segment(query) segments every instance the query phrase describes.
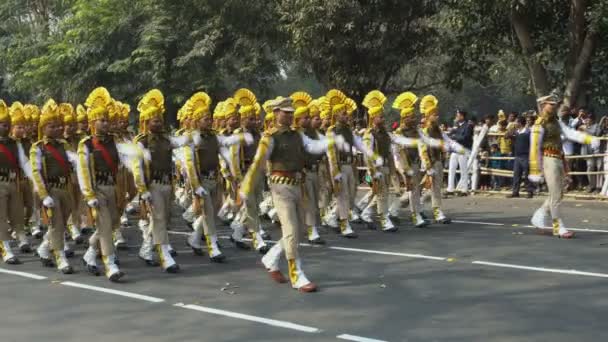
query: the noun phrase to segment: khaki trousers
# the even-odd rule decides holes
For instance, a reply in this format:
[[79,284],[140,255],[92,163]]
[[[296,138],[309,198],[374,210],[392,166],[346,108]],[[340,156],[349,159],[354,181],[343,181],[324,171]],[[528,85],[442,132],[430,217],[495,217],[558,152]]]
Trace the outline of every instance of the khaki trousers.
[[19,233],[23,232],[24,219],[23,202],[22,192],[17,189],[17,183],[14,181],[10,182],[0,181],[0,241],[8,241],[12,239],[9,233],[9,228],[12,227],[15,232]]
[[219,206],[218,195],[217,197],[218,190],[217,181],[213,179],[203,179],[201,185],[208,193],[200,198],[203,220],[196,220],[193,227],[199,234],[203,231],[206,236],[215,235],[216,233],[216,227],[215,222],[216,210]]
[[241,206],[238,217],[240,218],[240,223],[244,225],[251,231],[258,232],[260,227],[259,210],[259,204],[262,200],[263,196],[263,178],[262,174],[258,174],[255,178],[252,185],[251,200],[246,201],[244,205]]
[[282,237],[278,243],[281,243],[285,251],[287,259],[289,260],[298,258],[298,253],[299,235],[305,229],[304,218],[305,214],[301,186],[299,185],[275,184],[271,183],[270,188],[274,205],[281,223]]
[[432,176],[432,186],[431,199],[433,208],[439,208],[442,204],[442,200],[441,191],[443,184],[443,163],[440,161],[435,161],[432,166],[434,173]]
[[418,165],[412,165],[411,169],[413,174],[410,176],[406,176],[406,178],[409,182],[410,189],[410,202],[409,206],[412,213],[419,213],[421,208],[420,207],[421,187],[420,183],[422,179],[422,174]]
[[542,207],[546,212],[550,212],[553,219],[557,219],[561,218],[560,207],[563,196],[563,191],[564,167],[562,159],[544,156],[543,159],[543,171],[549,194]]
[[164,245],[169,243],[167,227],[170,220],[173,191],[171,184],[159,184],[154,182],[148,187],[151,195],[150,215],[151,219],[149,232],[150,231],[153,237],[154,244],[159,244]]
[[319,186],[318,197],[318,208],[328,208],[331,202],[333,189],[328,168],[327,161],[324,159],[319,162],[318,175],[318,182]]
[[120,221],[120,215],[117,208],[116,202],[115,185],[99,185],[96,190],[97,198],[99,202],[99,205],[97,209],[97,220],[95,223],[95,233],[90,238],[88,243],[92,246],[96,246],[99,244],[103,256],[108,256],[114,254],[113,236],[112,235],[114,228],[118,228]]
[[[67,189],[63,188],[63,189],[50,187],[48,191],[51,198],[53,199],[54,205],[51,209],[52,215],[51,223],[47,232],[50,242],[51,250],[58,251],[63,251],[64,245],[64,235],[66,230],[67,220],[72,210],[71,196]],[[41,211],[47,209],[42,206],[41,205]]]
[[354,174],[352,164],[341,164],[341,170],[342,178],[340,184],[340,191],[337,197],[338,216],[340,220],[345,220],[349,218],[350,210],[354,205],[355,198],[356,194],[356,186],[357,186]]
[[317,172],[306,172],[305,177],[305,198],[304,202],[305,210],[305,220],[306,226],[310,227],[312,226],[316,227],[320,227],[321,223],[319,207],[319,180]]
[[[22,226],[26,224],[32,216],[34,212],[35,203],[34,198],[34,194],[31,182],[27,179],[22,179],[20,182],[20,193],[22,198],[22,202],[25,209],[24,212],[24,220]],[[19,228],[13,225],[13,229],[15,229],[19,234]]]

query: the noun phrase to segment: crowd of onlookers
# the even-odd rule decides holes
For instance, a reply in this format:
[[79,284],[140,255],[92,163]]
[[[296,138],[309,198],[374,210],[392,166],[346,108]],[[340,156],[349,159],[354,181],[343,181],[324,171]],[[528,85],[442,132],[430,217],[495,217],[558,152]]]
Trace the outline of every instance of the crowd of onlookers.
[[[530,130],[537,118],[534,111],[520,113],[514,112],[507,114],[501,111],[496,115],[485,116],[481,122],[462,111],[456,111],[454,125],[450,127],[444,124],[442,128],[453,139],[470,150],[485,125],[489,127],[488,133],[480,143],[478,158],[469,170],[471,181],[466,175],[462,177],[456,171],[464,168],[460,159],[464,157],[453,154],[446,160],[446,169],[448,169],[448,180],[447,193],[464,193],[480,190],[511,190],[509,197],[519,197],[521,184],[525,186],[527,196],[531,198],[538,189],[537,185],[529,183],[527,178],[530,144]],[[571,172],[604,172],[604,157],[569,159],[567,156],[601,154],[606,153],[606,140],[597,148],[568,141],[563,141],[563,148],[566,159],[566,171]],[[608,120],[606,116],[597,121],[594,113],[583,108],[568,111],[561,119],[570,127],[597,136],[608,136]],[[583,190],[589,193],[599,193],[603,186],[604,178],[601,174],[592,174],[588,175],[571,175],[568,179],[567,190]],[[497,172],[493,175],[481,175],[481,168],[513,171],[512,177]],[[460,180],[456,186],[455,182],[457,176]]]

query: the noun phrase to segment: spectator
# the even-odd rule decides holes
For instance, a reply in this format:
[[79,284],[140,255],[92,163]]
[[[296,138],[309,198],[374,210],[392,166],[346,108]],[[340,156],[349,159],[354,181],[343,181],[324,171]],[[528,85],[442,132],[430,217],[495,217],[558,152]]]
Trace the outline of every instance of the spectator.
[[[491,179],[491,186],[492,190],[499,190],[502,185],[502,177],[492,174]],[[492,144],[490,148],[490,157],[502,157],[498,144]],[[502,169],[502,160],[491,159],[488,164],[489,169]]]
[[[579,126],[579,130],[583,131],[594,136],[599,136],[601,128],[600,125],[594,122],[594,118],[592,113],[588,113],[586,117],[583,120],[583,125]],[[597,190],[598,192],[602,186],[601,180],[598,175],[588,174],[587,177],[588,182],[587,189],[587,193],[592,193]],[[603,170],[603,158],[586,158],[586,172],[592,172]],[[599,154],[600,150],[599,146],[594,148],[590,145],[583,145],[581,148],[581,154],[584,155]]]
[[[449,167],[447,193],[448,194],[454,193],[455,191],[460,195],[466,194],[468,191],[468,186],[469,177],[467,167],[469,153],[461,154],[453,152],[450,156]],[[455,127],[450,133],[450,137],[465,148],[471,150],[473,142],[473,127],[467,120],[467,112],[458,109],[455,116]],[[458,168],[460,172],[460,179],[456,187],[456,172]]]
[[530,127],[532,122],[524,117],[520,117],[517,121],[516,128],[514,131],[508,133],[513,140],[513,154],[514,158],[513,171],[512,193],[506,197],[511,198],[519,197],[519,192],[522,179],[526,186],[528,199],[533,197],[533,188],[531,183],[528,179],[529,163],[530,135]]

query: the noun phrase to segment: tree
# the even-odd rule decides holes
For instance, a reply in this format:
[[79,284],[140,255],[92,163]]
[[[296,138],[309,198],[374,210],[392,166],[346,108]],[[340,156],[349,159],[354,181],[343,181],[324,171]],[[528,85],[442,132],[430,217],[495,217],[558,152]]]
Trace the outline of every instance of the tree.
[[[361,100],[368,90],[379,89],[387,93],[403,91],[403,84],[396,85],[392,81],[396,79],[402,69],[416,59],[432,53],[434,35],[435,31],[428,23],[428,19],[438,11],[436,2],[423,0],[405,1],[394,0],[386,1],[340,0],[281,0],[279,8],[281,29],[289,36],[288,51],[292,60],[298,61],[304,72],[315,76],[323,86],[345,89],[357,100]],[[417,76],[411,75],[411,87],[416,86]]]
[[488,65],[505,50],[516,53],[527,68],[530,81],[529,90],[537,96],[546,95],[555,88],[564,89],[564,101],[566,105],[585,105],[589,96],[602,96],[591,85],[603,80],[594,79],[593,75],[598,72],[602,75],[606,73],[600,56],[605,56],[608,49],[608,44],[599,38],[603,32],[608,32],[608,23],[606,19],[608,0],[571,0],[567,2],[552,0],[533,1],[527,0],[501,0],[497,1],[469,0],[462,1],[453,0],[448,2],[445,14],[445,25],[455,34],[443,42],[444,48],[452,58],[447,71],[456,80],[460,80],[466,75],[484,81],[488,80],[487,76]]

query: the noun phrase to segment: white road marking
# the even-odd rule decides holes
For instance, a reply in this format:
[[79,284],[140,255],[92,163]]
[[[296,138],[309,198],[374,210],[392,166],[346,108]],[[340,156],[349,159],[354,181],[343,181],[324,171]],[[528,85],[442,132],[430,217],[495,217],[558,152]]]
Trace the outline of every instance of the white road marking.
[[501,226],[505,226],[505,224],[501,223],[482,222],[474,221],[456,220],[452,220],[452,222],[457,223],[466,223],[471,224],[486,225]]
[[394,256],[400,256],[412,258],[416,258],[434,260],[445,261],[448,259],[444,257],[428,256],[429,255],[416,254],[402,253],[382,251],[374,250],[370,250],[354,248],[339,247],[335,246],[330,246],[329,249],[339,250],[346,251],[363,253],[372,254],[389,255]]
[[61,282],[62,285],[84,289],[116,295],[126,297],[132,298],[149,302],[156,303],[164,302],[165,300],[161,298],[148,296],[135,293],[117,290],[100,287],[83,284],[69,281]]
[[264,324],[272,326],[295,330],[310,333],[317,333],[322,331],[317,328],[284,321],[277,320],[256,316],[245,314],[224,310],[190,304],[176,303],[174,306],[197,311],[223,316],[235,318],[250,321]]
[[32,279],[39,280],[47,279],[47,277],[25,272],[9,270],[7,269],[0,268],[0,273],[3,273],[15,275]]
[[339,339],[361,342],[385,342],[387,341],[363,337],[354,335],[346,334],[342,334],[337,336],[335,336]]
[[542,272],[555,273],[574,275],[586,276],[595,277],[608,278],[608,274],[602,273],[587,272],[574,270],[558,269],[540,267],[536,267],[520,265],[512,264],[498,263],[483,261],[473,261],[472,264],[490,266],[495,267],[508,268],[521,269],[525,270]]
[[[469,221],[461,220],[452,220],[452,222],[457,223],[464,223],[481,225],[500,226],[506,226],[509,224],[490,222]],[[568,230],[584,232],[607,233],[608,233],[608,230],[599,229],[581,228],[575,228],[567,227]],[[537,227],[530,225],[511,225],[511,227],[516,228],[532,228],[537,229]],[[544,227],[541,229],[552,229],[552,227]]]

